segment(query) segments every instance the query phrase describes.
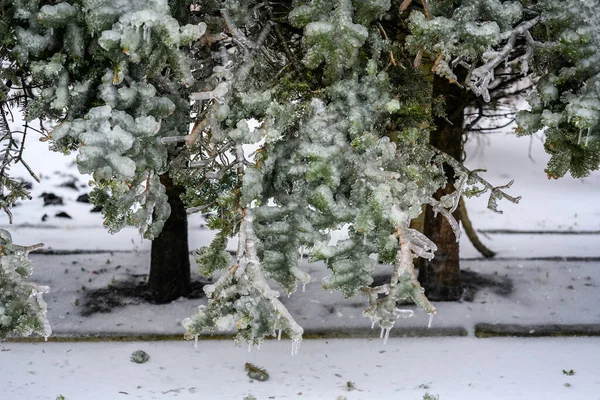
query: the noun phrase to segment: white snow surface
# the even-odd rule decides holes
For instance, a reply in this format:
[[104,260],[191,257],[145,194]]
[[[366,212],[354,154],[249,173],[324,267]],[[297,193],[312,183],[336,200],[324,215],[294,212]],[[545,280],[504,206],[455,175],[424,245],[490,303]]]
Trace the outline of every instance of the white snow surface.
[[600,230],[600,207],[598,207],[598,197],[600,185],[600,171],[595,171],[586,178],[575,179],[568,175],[559,179],[548,179],[544,170],[550,156],[543,151],[542,136],[518,137],[511,133],[472,135],[466,146],[467,157],[464,165],[471,169],[485,169],[489,172],[480,174],[491,183],[498,186],[503,185],[514,179],[514,185],[505,192],[514,196],[523,196],[518,205],[505,200],[499,202],[499,208],[504,214],[497,214],[487,210],[488,197],[484,195],[466,200],[470,216],[476,229],[496,229],[557,231]]
[[[486,400],[555,399],[584,400],[597,398],[600,387],[600,371],[596,363],[600,355],[600,338],[486,339],[465,338],[389,339],[385,346],[377,339],[304,340],[298,356],[289,356],[290,341],[269,341],[258,351],[247,352],[225,341],[201,341],[196,351],[190,342],[68,343],[7,343],[0,355],[0,373],[3,387],[0,397],[8,399],[51,399],[60,394],[67,399],[103,400],[136,398],[141,399],[180,399],[241,400],[251,394],[257,399],[364,400],[421,400],[424,394],[439,395],[440,400]],[[265,382],[253,381],[247,377],[243,367],[247,361],[267,370],[271,378]],[[145,365],[129,362],[130,353],[141,348],[151,357]],[[574,376],[565,375],[563,371],[573,371]]]

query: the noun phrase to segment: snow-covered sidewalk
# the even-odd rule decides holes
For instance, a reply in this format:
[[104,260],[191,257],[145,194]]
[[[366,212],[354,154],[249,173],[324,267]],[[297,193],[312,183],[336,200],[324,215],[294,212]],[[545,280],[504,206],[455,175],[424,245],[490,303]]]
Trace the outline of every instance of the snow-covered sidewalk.
[[[463,279],[466,289],[465,300],[460,302],[436,302],[437,312],[431,329],[427,329],[428,315],[412,306],[405,306],[416,311],[413,318],[399,320],[391,333],[391,337],[413,336],[474,334],[478,324],[490,324],[497,327],[514,324],[521,326],[525,331],[538,330],[538,325],[584,325],[597,324],[600,332],[600,311],[597,307],[600,302],[600,262],[541,260],[463,260]],[[149,252],[120,252],[99,254],[31,255],[35,270],[32,280],[53,288],[45,297],[48,303],[48,313],[56,338],[96,336],[94,337],[166,335],[176,338],[183,336],[182,320],[196,312],[198,305],[206,304],[206,298],[177,300],[169,304],[151,304],[117,290],[124,283],[143,282],[149,263]],[[338,293],[330,293],[323,290],[319,282],[329,273],[322,263],[312,264],[305,262],[301,267],[313,277],[303,293],[300,289],[289,298],[282,294],[282,301],[309,336],[328,337],[379,337],[379,330],[371,331],[370,321],[362,316],[367,300],[360,295],[346,300]],[[375,279],[384,279],[390,268],[382,265]],[[193,279],[202,279],[196,272]]]
[[[291,341],[266,341],[259,352],[255,348],[249,353],[227,341],[201,341],[196,351],[191,342],[40,343],[36,344],[6,343],[0,353],[0,375],[3,379],[1,398],[54,400],[60,393],[66,400],[159,399],[176,399],[242,400],[251,394],[258,400],[275,399],[346,400],[422,400],[425,393],[439,396],[439,400],[530,400],[587,400],[597,398],[600,387],[600,371],[596,362],[600,357],[600,338],[488,339],[462,338],[393,338],[385,345],[378,339],[304,340],[298,356],[290,356]],[[263,382],[250,380],[243,368],[247,361],[264,368],[271,377]],[[140,349],[146,351],[151,358],[144,364],[129,362],[130,353]]]

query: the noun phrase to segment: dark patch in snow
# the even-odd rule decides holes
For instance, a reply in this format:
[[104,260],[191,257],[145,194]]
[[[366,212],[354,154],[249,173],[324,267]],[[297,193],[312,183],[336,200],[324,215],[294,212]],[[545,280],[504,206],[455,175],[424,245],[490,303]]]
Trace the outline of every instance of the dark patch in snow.
[[[511,294],[513,290],[513,282],[508,277],[500,276],[496,274],[484,274],[478,273],[468,270],[461,270],[461,281],[463,285],[463,295],[461,299],[463,301],[472,302],[477,292],[484,288],[489,288],[492,292],[501,296],[505,297]],[[390,274],[381,274],[373,277],[373,282],[370,287],[374,287],[389,283],[391,276]],[[414,304],[410,299],[405,302],[399,303],[399,305],[405,305]],[[379,297],[382,298],[386,296],[380,293]]]
[[462,270],[460,273],[464,292],[461,300],[472,302],[474,299],[477,292],[483,288],[489,288],[495,294],[505,297],[511,294],[513,290],[513,284],[512,280],[505,276],[501,276],[496,274],[483,274],[468,270]]
[[53,205],[63,205],[63,198],[54,194],[55,193],[49,193],[43,192],[39,197],[43,198],[44,204],[44,206]]
[[[152,299],[150,293],[147,289],[144,282],[145,274],[142,275],[132,276],[129,280],[116,282],[105,288],[86,290],[84,299],[82,303],[81,316],[89,316],[96,313],[109,313],[115,308],[134,304],[147,303],[156,304]],[[210,282],[204,281],[192,281],[190,294],[185,298],[190,299],[198,299],[204,297],[203,287]]]
[[90,203],[89,196],[89,194],[85,193],[87,194],[83,194],[77,197],[76,201],[79,202],[86,203]]
[[62,218],[72,219],[72,217],[68,214],[65,212],[63,211],[56,214],[55,213],[55,217]]
[[76,191],[79,191],[79,189],[77,186],[78,181],[74,179],[72,180],[66,181],[59,185],[61,187],[65,187],[70,188]]

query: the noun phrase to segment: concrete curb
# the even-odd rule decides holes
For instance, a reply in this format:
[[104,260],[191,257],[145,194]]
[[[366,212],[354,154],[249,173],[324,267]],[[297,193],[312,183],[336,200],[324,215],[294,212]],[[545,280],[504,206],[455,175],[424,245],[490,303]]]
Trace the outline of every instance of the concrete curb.
[[557,324],[539,325],[533,325],[499,324],[477,324],[475,327],[475,336],[478,338],[501,337],[568,337],[591,336],[600,336],[600,324],[584,324],[562,325]]
[[[475,325],[475,338],[513,337],[524,338],[549,337],[600,337],[600,324],[582,324],[562,325],[556,324],[542,325],[489,324],[484,323]],[[144,341],[180,341],[185,340],[182,333],[158,334],[146,334],[119,332],[110,332],[94,334],[76,333],[56,333],[49,337],[47,341],[59,343],[66,342],[106,342],[117,341],[121,342]],[[307,329],[302,337],[306,340],[323,339],[379,339],[379,330],[366,328],[354,328],[346,329],[339,328],[335,329]],[[390,335],[394,338],[469,337],[467,328],[461,327],[431,328],[418,327],[411,328],[393,328]],[[224,332],[206,334],[199,336],[198,340],[231,340],[235,334]],[[5,342],[20,343],[32,343],[45,342],[43,337],[10,337],[5,339]],[[268,336],[267,340],[275,340]]]
[[[48,338],[47,342],[96,342],[119,341],[125,342],[138,341],[179,341],[184,340],[184,335],[180,333],[164,334],[143,334],[110,332],[105,333],[94,334],[76,333],[60,333],[54,334]],[[303,336],[304,340],[319,339],[360,338],[379,339],[379,330],[366,328],[367,329],[338,329],[316,330],[306,330]],[[450,327],[448,328],[393,328],[390,334],[391,337],[408,337],[412,338],[421,337],[462,337],[467,336],[467,330],[462,327]],[[233,333],[212,333],[202,335],[197,338],[200,340],[231,340],[235,337]],[[5,342],[35,343],[40,342],[45,342],[44,338],[40,337],[8,337]],[[268,337],[268,341],[275,338]]]

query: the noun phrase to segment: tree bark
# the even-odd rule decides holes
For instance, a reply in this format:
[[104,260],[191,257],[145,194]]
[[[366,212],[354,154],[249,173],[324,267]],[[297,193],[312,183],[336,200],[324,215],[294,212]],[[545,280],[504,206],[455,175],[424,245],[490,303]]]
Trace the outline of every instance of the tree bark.
[[161,233],[152,241],[150,270],[147,283],[147,287],[151,301],[158,303],[165,303],[189,294],[191,289],[190,264],[189,258],[187,213],[180,196],[183,192],[183,188],[174,184],[168,173],[160,176],[161,183],[166,187],[166,192],[171,209],[171,213],[165,224]]
[[[438,247],[433,260],[429,261],[423,260],[419,267],[419,281],[425,289],[425,293],[430,300],[454,301],[461,298],[463,290],[460,278],[459,251],[459,245],[450,225],[442,215],[435,216],[431,206],[426,206],[424,222],[424,234],[430,238]],[[446,97],[446,118],[435,117],[434,121],[436,128],[430,135],[430,144],[443,151],[458,160],[462,161],[463,145],[462,137],[463,133],[464,111],[467,101],[467,97],[463,89],[436,75],[433,84],[433,94],[434,98],[441,95]],[[449,166],[445,164],[444,169],[447,180],[447,185],[436,193],[435,198],[439,199],[444,195],[454,191],[454,170]],[[460,222],[460,213],[456,210],[453,216]]]

